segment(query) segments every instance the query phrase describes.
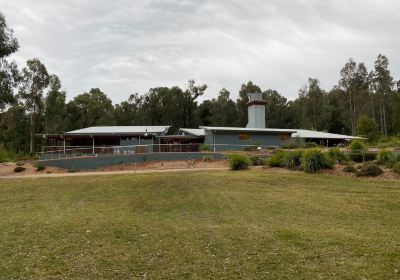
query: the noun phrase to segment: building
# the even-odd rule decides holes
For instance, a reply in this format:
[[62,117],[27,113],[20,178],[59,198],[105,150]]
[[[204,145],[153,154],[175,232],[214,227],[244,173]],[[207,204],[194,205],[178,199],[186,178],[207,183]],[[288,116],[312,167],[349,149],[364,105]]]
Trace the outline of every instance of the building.
[[201,145],[206,145],[208,149],[213,151],[236,150],[245,150],[246,148],[281,147],[285,144],[296,141],[311,141],[325,146],[344,145],[351,140],[364,138],[302,129],[289,129],[269,128],[265,127],[266,114],[265,109],[266,102],[259,93],[249,94],[248,109],[248,123],[245,128],[237,127],[216,127],[204,126],[197,129],[189,128],[181,128],[178,134],[174,135],[168,134],[170,126],[106,126],[90,127],[67,132],[62,134],[38,135],[46,139],[47,143],[43,148],[43,152],[57,152],[61,154],[70,154],[74,155],[127,154],[169,152],[199,152]]

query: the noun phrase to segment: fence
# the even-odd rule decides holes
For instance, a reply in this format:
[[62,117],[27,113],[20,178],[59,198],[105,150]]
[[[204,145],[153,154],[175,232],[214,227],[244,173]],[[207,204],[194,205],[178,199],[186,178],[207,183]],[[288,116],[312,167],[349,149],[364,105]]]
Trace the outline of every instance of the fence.
[[[152,144],[150,145],[118,146],[62,146],[43,146],[43,152],[38,153],[39,157],[39,160],[48,160],[72,158],[104,156],[111,155],[128,155],[154,153],[186,153],[201,152],[201,144]],[[266,148],[272,148],[266,146],[244,145],[216,144],[214,145],[203,145],[203,151],[218,151],[259,150]]]

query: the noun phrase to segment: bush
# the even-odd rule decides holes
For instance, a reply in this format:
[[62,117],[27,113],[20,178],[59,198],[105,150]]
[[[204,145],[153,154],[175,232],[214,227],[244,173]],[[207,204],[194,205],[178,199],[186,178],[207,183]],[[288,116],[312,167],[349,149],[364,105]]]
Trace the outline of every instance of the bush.
[[358,163],[366,161],[372,161],[377,159],[377,154],[372,152],[351,152],[353,153],[349,153],[348,155],[350,159],[351,160]]
[[334,147],[336,148],[330,148],[328,152],[328,155],[337,162],[341,164],[349,161],[349,156],[344,152],[338,148]]
[[251,164],[252,164],[250,160],[247,156],[238,154],[234,154],[229,156],[229,165],[232,171],[233,170],[241,170],[250,168]]
[[21,166],[17,166],[16,168],[15,166],[14,172],[18,173],[22,172],[26,170],[27,169]]
[[332,159],[330,159],[328,155],[324,154],[319,148],[314,148],[305,151],[302,158],[302,166],[305,172],[310,173],[315,173],[320,170],[324,168],[331,168],[332,166]]
[[46,169],[46,167],[42,165],[38,165],[36,168],[36,171],[41,171],[45,169]]
[[208,162],[212,161],[214,158],[211,156],[203,156],[202,159],[203,161]]
[[395,154],[390,150],[386,149],[382,149],[378,154],[377,159],[378,157],[378,162],[381,164],[387,164],[394,161],[395,157]]
[[264,159],[258,156],[252,156],[251,155],[250,160],[252,164],[252,166],[260,166],[264,164]]
[[200,145],[200,151],[210,151],[210,146],[207,144],[204,144]]
[[267,165],[271,167],[285,167],[286,165],[286,157],[288,153],[282,150],[277,150],[275,154],[266,161]]
[[285,167],[289,169],[296,170],[297,170],[301,168],[301,161],[303,154],[303,150],[302,150],[298,149],[300,150],[295,150],[288,153],[287,154],[285,158],[286,162],[285,163]]
[[361,168],[356,174],[358,176],[364,176],[375,177],[380,175],[383,174],[383,171],[381,167],[374,163],[366,163],[368,164],[364,164]]
[[394,167],[392,167],[395,172],[399,174],[400,174],[400,162],[396,162],[393,166]]
[[357,172],[357,169],[352,165],[346,165],[343,169],[344,172],[353,173]]
[[311,148],[318,148],[319,146],[317,143],[313,142],[308,142],[306,143],[305,143],[304,147],[308,149]]
[[357,151],[361,151],[365,149],[365,144],[359,140],[355,140],[351,142],[349,146],[350,150],[354,152]]

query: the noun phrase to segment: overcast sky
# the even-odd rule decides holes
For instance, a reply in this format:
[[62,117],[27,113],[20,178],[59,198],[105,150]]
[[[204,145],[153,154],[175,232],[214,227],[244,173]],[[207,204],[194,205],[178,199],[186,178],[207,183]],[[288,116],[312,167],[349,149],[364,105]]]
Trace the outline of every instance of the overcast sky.
[[325,89],[329,89],[339,80],[339,71],[349,58],[365,62],[370,70],[379,52],[387,55],[390,61],[390,69],[395,79],[400,80],[400,0],[238,0],[139,0],[70,0],[66,1],[38,0],[0,0],[0,9],[20,42],[21,48],[13,58],[22,66],[27,59],[37,57],[47,66],[49,72],[57,74],[61,80],[69,98],[95,87],[100,87],[115,103],[126,99],[133,92],[145,93],[151,87],[176,85],[184,87],[188,79],[193,78],[199,83],[205,83],[209,85],[205,98],[215,97],[223,86],[236,97],[241,84],[250,80],[264,89],[275,89],[288,98],[295,99],[299,88],[307,82],[308,77],[318,78]]

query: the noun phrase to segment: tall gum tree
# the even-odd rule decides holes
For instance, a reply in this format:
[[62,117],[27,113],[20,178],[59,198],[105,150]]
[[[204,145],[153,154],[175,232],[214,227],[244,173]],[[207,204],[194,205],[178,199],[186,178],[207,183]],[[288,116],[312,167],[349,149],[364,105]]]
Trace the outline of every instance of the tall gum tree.
[[22,71],[21,82],[19,93],[19,98],[23,101],[25,108],[29,115],[30,121],[30,142],[29,149],[30,153],[34,152],[35,131],[36,121],[36,115],[38,111],[43,105],[43,93],[45,89],[49,83],[49,75],[45,66],[45,65],[40,62],[40,60],[35,58],[27,61],[26,66]]

